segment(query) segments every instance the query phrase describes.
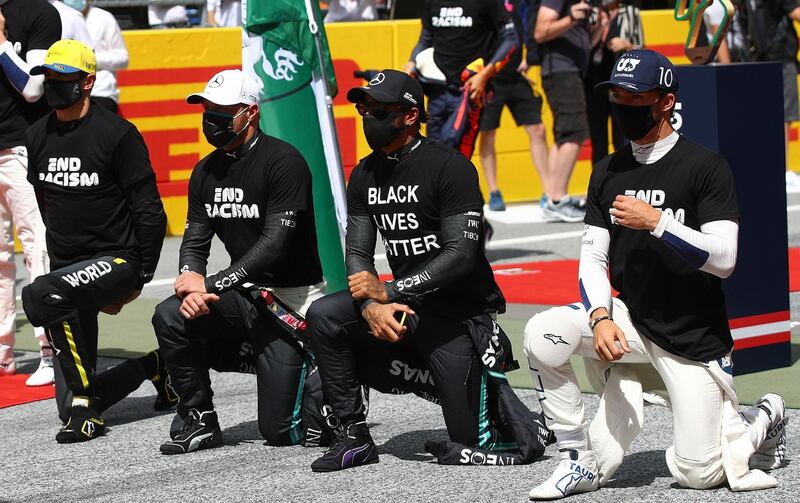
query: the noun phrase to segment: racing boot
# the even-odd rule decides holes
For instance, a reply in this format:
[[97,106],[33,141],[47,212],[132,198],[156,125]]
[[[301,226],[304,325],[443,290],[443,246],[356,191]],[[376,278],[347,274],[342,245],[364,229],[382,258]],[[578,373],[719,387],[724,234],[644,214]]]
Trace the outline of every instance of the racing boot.
[[767,393],[752,407],[741,414],[749,428],[755,422],[759,412],[763,411],[769,417],[769,426],[764,440],[751,457],[749,461],[750,468],[766,471],[779,468],[785,464],[786,449],[785,426],[789,421],[785,416],[785,403],[781,396],[774,393]]
[[311,468],[313,472],[330,472],[379,462],[377,450],[365,421],[348,424],[330,447],[323,455],[312,463]]
[[89,400],[79,397],[74,399],[68,420],[56,435],[56,441],[61,444],[87,441],[103,435],[105,431],[105,424],[100,414],[90,407]]
[[195,409],[190,409],[179,432],[170,441],[163,443],[160,447],[160,451],[165,454],[182,454],[192,452],[197,450],[213,448],[221,446],[223,442],[222,432],[219,426],[217,415],[215,411],[200,412]]
[[532,489],[529,494],[529,500],[550,500],[561,499],[574,494],[596,491],[599,487],[598,476],[598,468],[594,451],[588,450],[579,451],[571,449],[562,451],[567,457],[561,460],[550,477],[540,485]]

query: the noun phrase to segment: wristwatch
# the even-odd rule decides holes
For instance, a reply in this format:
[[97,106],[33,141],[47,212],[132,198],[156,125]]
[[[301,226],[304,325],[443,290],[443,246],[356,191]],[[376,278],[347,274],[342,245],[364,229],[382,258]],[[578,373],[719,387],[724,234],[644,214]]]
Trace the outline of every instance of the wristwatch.
[[613,318],[609,315],[602,315],[604,316],[599,316],[599,317],[589,321],[589,327],[593,334],[595,328],[598,323],[602,321],[607,320],[613,321]]

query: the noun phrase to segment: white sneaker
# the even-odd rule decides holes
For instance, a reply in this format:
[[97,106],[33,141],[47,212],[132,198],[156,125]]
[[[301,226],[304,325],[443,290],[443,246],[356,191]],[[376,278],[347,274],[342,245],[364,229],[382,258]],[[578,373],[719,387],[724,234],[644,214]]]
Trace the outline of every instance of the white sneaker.
[[785,464],[786,450],[785,427],[789,420],[785,416],[785,404],[782,397],[774,393],[767,393],[754,405],[766,411],[770,418],[770,427],[766,435],[766,439],[749,460],[750,469],[758,469],[766,471],[779,468]]
[[552,200],[548,200],[542,210],[543,217],[548,221],[559,221],[571,223],[583,222],[586,211],[578,207],[578,203],[573,200],[570,196],[565,196],[556,204]]
[[563,460],[558,464],[553,473],[546,481],[531,490],[529,494],[529,500],[550,500],[561,499],[574,494],[596,491],[598,487],[598,470],[594,451],[579,451],[571,450],[569,458]]
[[4,376],[8,376],[16,374],[16,362],[14,356],[13,347],[5,345],[0,345],[0,377]]
[[786,171],[785,175],[786,185],[786,194],[795,194],[800,193],[800,176],[797,172],[791,171]]
[[29,376],[25,383],[26,385],[31,387],[48,385],[54,383],[54,374],[53,361],[52,357],[41,357],[40,364],[36,372]]

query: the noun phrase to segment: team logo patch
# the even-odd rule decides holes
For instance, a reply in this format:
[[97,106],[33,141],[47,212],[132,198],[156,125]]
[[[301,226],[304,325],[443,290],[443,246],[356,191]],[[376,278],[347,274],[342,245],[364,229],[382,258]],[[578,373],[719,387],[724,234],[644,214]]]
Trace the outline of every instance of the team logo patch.
[[553,334],[548,333],[543,335],[544,338],[550,341],[555,345],[562,344],[569,345],[569,343],[565,341],[562,337],[554,334]]
[[377,74],[370,80],[369,85],[372,86],[379,85],[384,82],[385,78],[384,72],[383,74],[382,72]]
[[209,89],[210,88],[216,88],[221,86],[224,82],[224,78],[221,74],[217,74],[208,84]]
[[617,71],[624,72],[633,72],[640,62],[640,59],[630,58],[621,58],[617,63],[616,67]]

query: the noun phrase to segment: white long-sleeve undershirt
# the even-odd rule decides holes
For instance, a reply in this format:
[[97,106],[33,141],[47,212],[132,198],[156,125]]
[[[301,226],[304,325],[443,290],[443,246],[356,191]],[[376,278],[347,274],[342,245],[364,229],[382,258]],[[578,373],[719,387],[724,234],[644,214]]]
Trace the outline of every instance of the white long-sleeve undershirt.
[[[713,221],[702,225],[699,231],[686,226],[667,213],[662,213],[659,223],[651,235],[663,241],[690,265],[700,270],[724,279],[731,275],[735,266],[738,249],[738,223],[730,220]],[[589,314],[601,307],[610,310],[611,298],[611,287],[608,275],[610,234],[606,228],[587,225],[585,227],[579,266],[579,284],[582,302]]]
[[12,85],[23,97],[28,103],[36,102],[42,95],[44,91],[43,89],[44,75],[31,76],[30,71],[32,67],[40,65],[44,63],[47,51],[42,49],[37,49],[28,51],[24,60],[17,54],[12,43],[9,41],[0,44],[0,67],[8,80]]

